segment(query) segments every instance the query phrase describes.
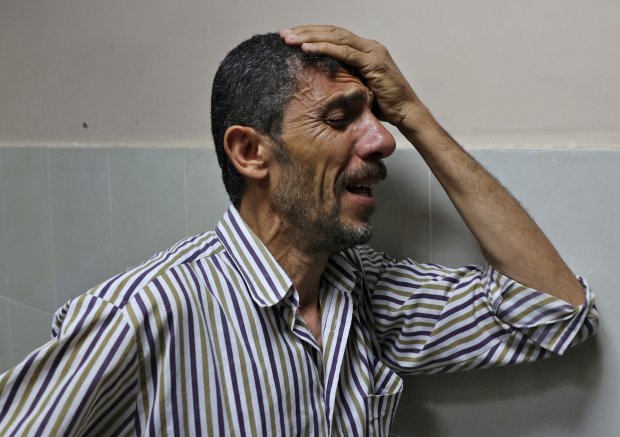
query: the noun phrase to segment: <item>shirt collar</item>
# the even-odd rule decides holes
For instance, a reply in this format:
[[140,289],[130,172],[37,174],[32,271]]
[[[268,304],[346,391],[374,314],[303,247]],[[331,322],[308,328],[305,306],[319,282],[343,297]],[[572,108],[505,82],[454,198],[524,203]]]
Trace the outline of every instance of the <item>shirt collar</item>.
[[265,246],[246,224],[234,206],[231,204],[216,227],[216,233],[243,276],[254,301],[261,307],[269,307],[275,305],[285,297],[292,285],[292,281],[280,266],[273,256]]
[[[292,281],[263,243],[247,225],[234,206],[231,204],[216,227],[216,233],[244,278],[252,298],[260,307],[271,307],[282,301],[293,287]],[[335,288],[348,292],[352,292],[355,286],[359,272],[352,258],[353,249],[348,251],[336,253],[331,256],[322,277],[330,282]]]
[[352,258],[355,249],[351,249],[349,250],[332,254],[324,271],[322,276],[336,288],[348,292],[352,292],[357,282],[357,278],[360,273],[359,269]]

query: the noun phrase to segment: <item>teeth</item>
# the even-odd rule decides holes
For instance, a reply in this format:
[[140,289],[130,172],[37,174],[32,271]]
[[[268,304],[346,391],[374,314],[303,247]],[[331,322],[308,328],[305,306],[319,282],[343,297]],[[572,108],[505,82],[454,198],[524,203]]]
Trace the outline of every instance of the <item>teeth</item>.
[[354,184],[353,184],[350,186],[357,188],[361,188],[370,189],[374,188],[377,184],[378,183],[372,183],[368,185]]

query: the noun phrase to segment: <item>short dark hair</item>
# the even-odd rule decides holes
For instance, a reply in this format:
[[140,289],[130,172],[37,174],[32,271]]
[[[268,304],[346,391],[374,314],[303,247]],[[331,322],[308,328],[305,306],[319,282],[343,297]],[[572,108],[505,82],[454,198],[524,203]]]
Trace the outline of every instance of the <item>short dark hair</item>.
[[319,70],[330,76],[340,69],[345,69],[357,75],[351,68],[331,58],[303,53],[300,48],[286,45],[277,32],[253,36],[240,44],[229,52],[218,68],[213,83],[211,99],[211,129],[224,184],[232,203],[238,206],[245,188],[244,179],[230,161],[224,149],[223,141],[226,130],[233,125],[241,125],[251,127],[268,136],[279,145],[284,109],[297,89],[297,78],[299,70],[311,68]]

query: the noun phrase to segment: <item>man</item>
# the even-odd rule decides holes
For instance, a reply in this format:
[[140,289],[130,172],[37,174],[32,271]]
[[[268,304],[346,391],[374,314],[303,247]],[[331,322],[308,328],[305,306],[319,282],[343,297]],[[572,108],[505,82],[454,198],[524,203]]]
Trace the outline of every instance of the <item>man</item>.
[[[567,347],[593,334],[598,321],[592,294],[581,279],[577,279],[519,204],[437,124],[381,45],[331,26],[303,26],[279,33],[253,37],[230,52],[215,75],[212,97],[212,129],[226,188],[233,203],[214,231],[185,240],[137,267],[111,279],[64,306],[56,315],[52,341],[30,355],[23,363],[0,377],[0,434],[139,435],[387,435],[402,387],[398,373],[430,373],[529,361],[564,352]],[[369,218],[376,204],[372,189],[387,175],[382,160],[394,152],[395,141],[378,119],[394,124],[422,155],[477,238],[490,266],[452,269],[407,260],[396,261],[363,245],[371,236]]]

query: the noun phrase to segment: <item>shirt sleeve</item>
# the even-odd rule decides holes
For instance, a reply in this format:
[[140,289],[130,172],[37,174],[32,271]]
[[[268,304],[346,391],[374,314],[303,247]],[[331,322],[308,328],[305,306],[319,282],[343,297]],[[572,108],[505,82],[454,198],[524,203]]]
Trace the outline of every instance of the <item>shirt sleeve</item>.
[[554,354],[563,354],[567,348],[593,335],[598,325],[598,315],[593,294],[583,277],[578,278],[585,291],[586,301],[576,308],[556,297],[527,287],[503,275],[492,267],[467,266],[460,268],[451,268],[430,264],[418,263],[410,259],[396,261],[363,245],[358,251],[365,275],[366,286],[378,340],[384,362],[398,372],[407,374],[434,373],[519,363],[541,359]]
[[132,329],[121,309],[92,295],[86,294],[67,304],[57,312],[51,341],[31,353],[23,362],[0,376],[0,435],[115,435],[126,434],[133,426],[138,379],[136,346]]

